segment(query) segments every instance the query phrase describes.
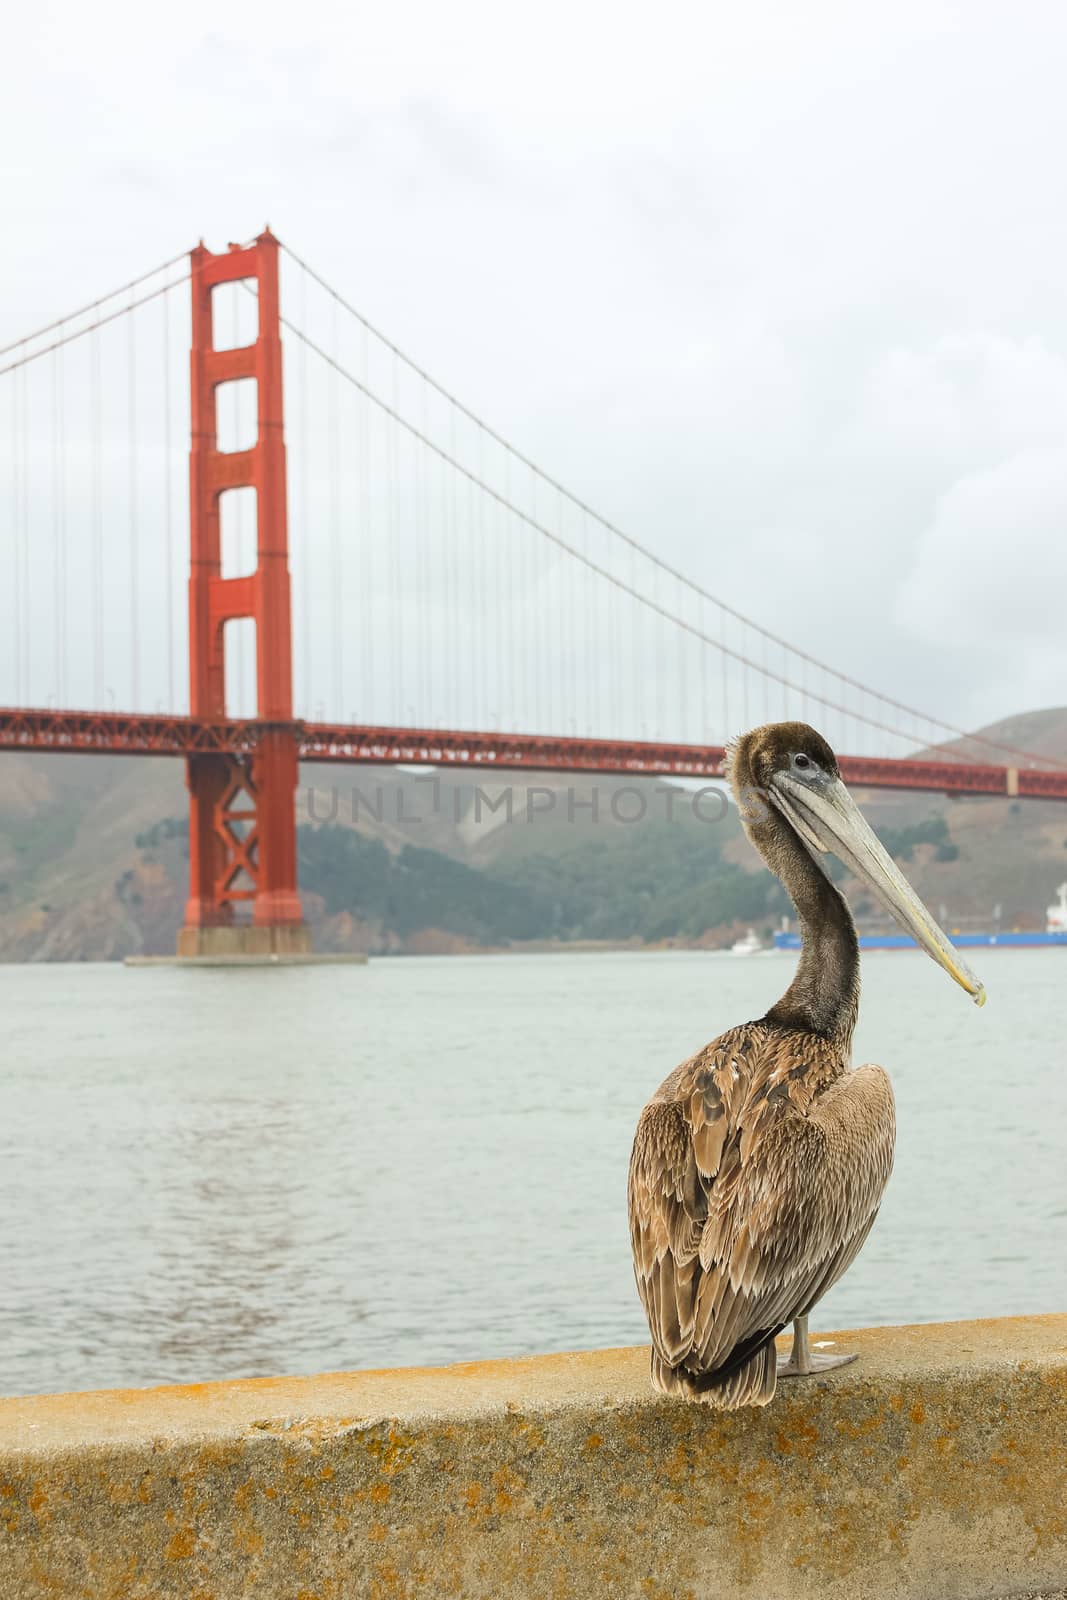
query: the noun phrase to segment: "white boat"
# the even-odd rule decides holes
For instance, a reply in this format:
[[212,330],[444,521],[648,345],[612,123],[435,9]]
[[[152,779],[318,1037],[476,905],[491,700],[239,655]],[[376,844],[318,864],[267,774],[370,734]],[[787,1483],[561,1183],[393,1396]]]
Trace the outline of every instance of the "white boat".
[[1050,934],[1067,934],[1067,881],[1059,886],[1057,891],[1058,903],[1047,908],[1047,924],[1046,931]]
[[761,953],[765,947],[753,928],[749,928],[745,936],[734,943],[731,947],[732,954],[747,955]]

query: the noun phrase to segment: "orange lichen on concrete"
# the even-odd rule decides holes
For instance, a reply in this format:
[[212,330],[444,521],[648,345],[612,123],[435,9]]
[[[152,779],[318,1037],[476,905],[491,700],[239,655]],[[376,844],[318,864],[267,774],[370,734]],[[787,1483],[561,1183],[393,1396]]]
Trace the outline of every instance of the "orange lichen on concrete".
[[185,1527],[175,1534],[168,1542],[165,1548],[164,1554],[166,1561],[176,1561],[188,1559],[192,1556],[196,1546],[196,1535],[193,1527]]
[[656,1397],[648,1384],[648,1350],[608,1351],[459,1366],[0,1401],[0,1600],[253,1600],[509,1600],[667,1597],[671,1600],[954,1600],[1061,1586],[1067,1573],[1067,1316],[849,1333],[860,1362],[832,1374],[784,1385],[768,1409],[726,1415]]

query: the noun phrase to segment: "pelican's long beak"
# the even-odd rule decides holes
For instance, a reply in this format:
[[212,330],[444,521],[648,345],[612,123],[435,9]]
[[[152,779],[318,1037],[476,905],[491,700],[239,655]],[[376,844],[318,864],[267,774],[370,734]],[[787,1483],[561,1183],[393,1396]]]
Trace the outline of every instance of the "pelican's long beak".
[[837,855],[853,874],[865,881],[898,922],[981,1007],[986,997],[984,987],[967,966],[890,857],[859,810],[840,778],[824,778],[813,783],[802,782],[785,773],[776,773],[771,780],[767,793],[813,853],[830,851]]

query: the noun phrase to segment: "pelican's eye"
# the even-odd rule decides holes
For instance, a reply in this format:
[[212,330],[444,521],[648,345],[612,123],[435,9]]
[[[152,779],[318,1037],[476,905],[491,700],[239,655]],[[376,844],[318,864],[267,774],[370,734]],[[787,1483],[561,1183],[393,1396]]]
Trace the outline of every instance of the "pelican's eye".
[[818,770],[816,762],[804,752],[796,752],[791,759],[794,769],[806,775],[813,774]]

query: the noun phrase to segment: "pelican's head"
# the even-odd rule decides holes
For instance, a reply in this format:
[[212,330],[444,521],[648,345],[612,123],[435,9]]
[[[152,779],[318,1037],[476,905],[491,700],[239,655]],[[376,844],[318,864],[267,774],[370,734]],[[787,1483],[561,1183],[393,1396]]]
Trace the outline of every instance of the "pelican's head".
[[767,821],[767,801],[782,816],[815,862],[827,851],[835,853],[853,875],[865,882],[898,922],[979,1005],[985,1004],[985,991],[896,866],[860,812],[842,780],[835,755],[825,739],[806,723],[786,722],[755,728],[729,747],[728,774],[745,828],[759,843],[760,823]]

